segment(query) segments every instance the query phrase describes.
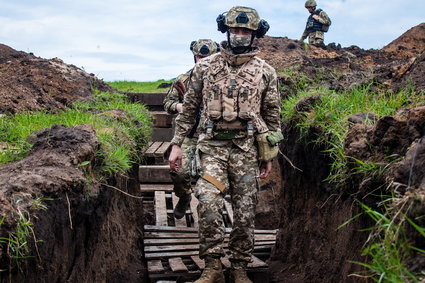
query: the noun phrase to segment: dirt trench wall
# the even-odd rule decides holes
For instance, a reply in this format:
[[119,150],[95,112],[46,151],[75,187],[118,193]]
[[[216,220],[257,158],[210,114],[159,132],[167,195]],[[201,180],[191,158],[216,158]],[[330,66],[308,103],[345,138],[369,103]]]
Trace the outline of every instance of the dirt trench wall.
[[[34,234],[38,241],[36,248],[32,240],[30,248],[34,257],[24,262],[21,273],[3,277],[1,282],[29,282],[142,282],[145,274],[142,262],[142,241],[141,234],[143,215],[141,200],[128,197],[109,187],[103,186],[96,197],[77,194],[68,193],[69,204],[65,193],[53,196],[56,200],[46,201],[48,209],[40,212],[34,224]],[[134,173],[132,178],[118,176],[112,185],[131,194],[136,194],[140,188]],[[135,173],[139,170],[131,170]]]
[[[0,167],[0,216],[6,215],[4,223],[0,227],[0,237],[6,237],[16,230],[16,218],[19,211],[30,219],[32,231],[27,238],[28,258],[20,260],[19,269],[12,263],[7,262],[9,250],[3,245],[0,251],[0,270],[12,270],[0,272],[0,282],[38,282],[143,282],[146,273],[142,260],[142,240],[143,214],[142,199],[127,196],[123,192],[137,196],[140,192],[137,164],[133,167],[127,176],[117,176],[97,185],[88,183],[87,174],[78,164],[90,159],[95,164],[95,153],[99,145],[93,129],[89,126],[83,125],[68,128],[60,124],[51,128],[36,132],[33,138],[33,150],[25,159]],[[47,208],[36,207],[37,199],[42,199],[42,204]]]
[[302,172],[293,168],[284,158],[280,159],[283,179],[283,183],[279,201],[280,211],[279,231],[275,248],[271,258],[270,267],[273,282],[359,282],[359,278],[347,276],[360,268],[348,261],[354,260],[360,260],[359,255],[367,236],[366,232],[358,232],[361,227],[366,224],[358,220],[338,230],[338,226],[345,222],[356,214],[352,198],[335,192],[333,187],[323,181],[329,174],[330,157],[322,153],[323,149],[316,145],[299,140],[299,132],[292,127],[288,127],[283,131],[286,138],[281,150]]

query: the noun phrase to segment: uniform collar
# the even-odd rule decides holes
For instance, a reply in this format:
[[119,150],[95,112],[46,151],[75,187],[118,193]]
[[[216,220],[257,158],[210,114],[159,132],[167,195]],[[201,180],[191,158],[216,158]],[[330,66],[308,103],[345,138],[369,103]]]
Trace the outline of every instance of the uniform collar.
[[259,53],[259,51],[258,47],[254,47],[253,46],[252,51],[246,53],[240,54],[233,54],[230,48],[228,48],[228,44],[226,40],[221,43],[221,53],[224,59],[232,66],[238,66],[243,64],[249,61],[250,60]]

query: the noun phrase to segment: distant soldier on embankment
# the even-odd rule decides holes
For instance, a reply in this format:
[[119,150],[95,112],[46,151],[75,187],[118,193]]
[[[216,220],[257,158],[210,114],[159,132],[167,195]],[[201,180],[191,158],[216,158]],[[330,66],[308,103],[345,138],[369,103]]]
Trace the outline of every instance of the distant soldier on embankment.
[[315,0],[307,0],[305,3],[305,8],[309,11],[310,15],[307,20],[306,27],[299,41],[304,41],[308,37],[309,44],[321,47],[325,46],[324,45],[324,32],[327,32],[331,23],[331,21],[327,14],[321,9],[316,9],[317,4]]

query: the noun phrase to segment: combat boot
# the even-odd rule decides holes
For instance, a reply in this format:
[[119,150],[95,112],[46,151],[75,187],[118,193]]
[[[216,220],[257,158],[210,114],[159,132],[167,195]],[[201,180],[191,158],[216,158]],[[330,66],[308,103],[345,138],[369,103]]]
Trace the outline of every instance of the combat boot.
[[248,277],[246,272],[247,262],[243,261],[234,261],[236,262],[232,262],[230,277],[230,282],[235,283],[253,283]]
[[201,277],[193,283],[225,283],[225,278],[222,269],[222,264],[220,258],[209,257],[205,257],[205,268],[202,273]]
[[190,203],[191,199],[191,195],[187,195],[187,196],[179,198],[179,200],[174,210],[174,215],[176,219],[180,219],[184,217],[186,213],[186,211]]

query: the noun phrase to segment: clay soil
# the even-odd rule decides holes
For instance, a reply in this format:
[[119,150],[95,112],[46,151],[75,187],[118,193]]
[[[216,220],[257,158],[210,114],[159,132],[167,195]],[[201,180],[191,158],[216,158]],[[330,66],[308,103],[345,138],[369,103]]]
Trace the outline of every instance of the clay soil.
[[[105,184],[87,189],[85,171],[76,165],[84,161],[93,159],[99,144],[90,126],[86,125],[68,128],[58,125],[49,130],[35,133],[31,141],[34,145],[31,154],[24,160],[0,167],[0,215],[8,216],[0,229],[0,235],[7,235],[16,225],[16,206],[23,211],[35,211],[33,203],[37,197],[57,199],[47,203],[48,209],[34,212],[34,235],[44,242],[28,244],[34,255],[21,269],[6,275],[0,272],[0,282],[143,282],[147,282],[145,264],[142,259],[141,228],[147,219],[140,200],[125,197],[109,186],[118,187],[136,196],[138,188],[136,168],[129,176],[119,176]],[[262,183],[256,221],[257,228],[279,229],[276,245],[270,259],[270,281],[275,282],[360,282],[360,278],[349,275],[360,270],[359,266],[352,264],[351,260],[364,260],[359,254],[368,235],[360,230],[372,224],[365,218],[337,230],[339,225],[357,213],[353,208],[353,199],[349,193],[335,194],[332,186],[322,181],[329,173],[329,159],[320,148],[301,143],[295,125],[284,125],[283,131],[286,138],[281,150],[288,159],[281,158],[275,162],[272,177]],[[290,95],[296,81],[282,71],[286,69],[305,74],[308,80],[320,80],[323,85],[336,90],[344,90],[373,81],[378,87],[396,91],[405,86],[414,85],[417,91],[425,91],[425,57],[423,52],[425,44],[425,24],[423,23],[406,32],[381,50],[365,50],[355,46],[343,48],[336,44],[329,44],[324,48],[311,47],[305,51],[298,41],[286,38],[266,37],[258,42],[261,54],[278,72],[283,98]],[[94,88],[104,91],[111,90],[104,82],[74,66],[65,64],[61,59],[43,59],[0,44],[0,113],[16,113],[27,110],[59,111],[76,100],[89,98]],[[425,182],[423,171],[424,166],[423,141],[417,140],[425,134],[423,109],[414,109],[396,117],[384,117],[373,127],[353,126],[347,135],[346,150],[356,157],[380,160],[389,146],[404,158],[388,177],[405,186],[407,172],[413,168],[417,187],[424,188]],[[373,143],[383,151],[368,152],[367,144]],[[11,263],[1,260],[0,270],[7,269]],[[414,152],[421,157],[412,165]],[[5,251],[0,251],[0,259],[6,259]],[[290,165],[289,158],[302,172]],[[368,185],[364,183],[363,191],[367,193]],[[309,111],[307,105],[299,111]],[[414,261],[419,267],[423,266],[420,261]]]

